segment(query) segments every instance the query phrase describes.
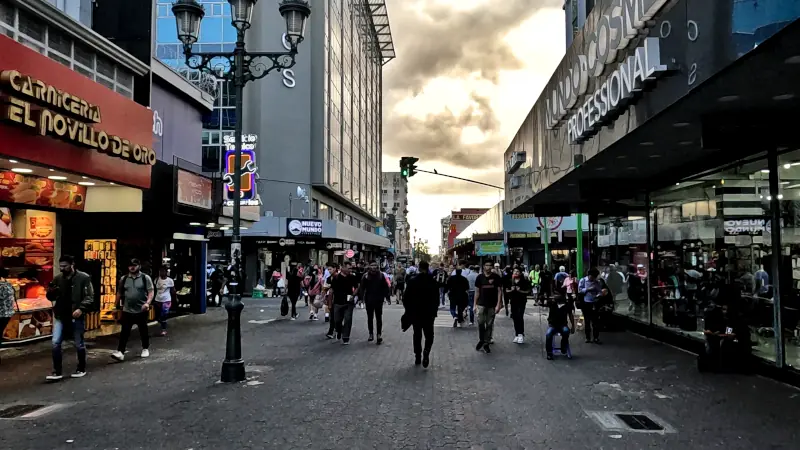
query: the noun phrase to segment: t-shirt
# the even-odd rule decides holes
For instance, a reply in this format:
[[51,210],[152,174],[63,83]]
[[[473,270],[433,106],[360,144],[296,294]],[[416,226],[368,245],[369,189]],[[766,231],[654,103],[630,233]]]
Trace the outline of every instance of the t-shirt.
[[560,304],[555,301],[549,303],[548,325],[554,328],[562,328],[568,326],[568,316],[572,309],[572,305],[570,302],[566,301]]
[[156,281],[156,295],[155,300],[162,303],[171,302],[172,298],[171,293],[171,289],[175,286],[173,278],[168,277],[164,279],[159,277]]
[[120,291],[123,297],[123,311],[129,313],[142,313],[142,306],[147,302],[147,293],[154,290],[154,286],[151,278],[147,274],[140,273],[135,276],[129,274],[124,276],[121,281],[122,285]]
[[354,290],[358,287],[359,281],[355,274],[351,273],[348,276],[341,273],[328,279],[333,293],[333,298],[334,304],[344,305],[349,303],[348,300],[348,296],[354,295]]
[[436,270],[434,278],[435,278],[436,283],[443,286],[446,285],[447,281],[447,273],[445,269],[441,268]]
[[502,286],[502,280],[500,276],[495,273],[491,273],[487,276],[482,273],[477,278],[475,282],[476,290],[479,290],[480,294],[478,301],[478,306],[489,307],[496,307],[498,302],[498,291]]
[[[510,289],[516,286],[520,289],[518,290],[512,290],[509,295],[510,299],[516,303],[527,303],[527,297],[531,290],[531,283],[528,279],[524,277],[520,277],[516,282],[512,279],[508,287]],[[528,292],[523,294],[523,291]]]

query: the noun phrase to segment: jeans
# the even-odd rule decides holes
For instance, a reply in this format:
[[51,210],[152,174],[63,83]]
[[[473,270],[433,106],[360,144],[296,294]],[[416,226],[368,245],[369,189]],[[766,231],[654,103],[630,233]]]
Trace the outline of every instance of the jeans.
[[474,314],[474,305],[475,291],[469,291],[468,294],[468,303],[469,311],[470,323],[474,323],[475,319]]
[[351,303],[346,304],[334,304],[334,319],[336,332],[340,334],[345,341],[349,341],[352,325],[352,319],[355,305]]
[[599,339],[600,332],[599,319],[599,312],[594,302],[584,302],[582,310],[584,319],[584,323],[585,337],[587,341],[594,339]]
[[299,294],[295,295],[290,295],[289,298],[291,306],[291,317],[297,317],[297,313],[296,306],[299,296]]
[[495,308],[478,305],[477,308],[479,336],[479,342],[488,343],[492,341],[493,329],[495,317]]
[[154,302],[156,315],[162,331],[166,331],[167,327],[167,324],[166,320],[169,314],[171,307],[171,302]]
[[373,316],[377,327],[377,335],[381,337],[382,331],[382,322],[383,302],[366,302],[366,309],[368,320],[368,331],[370,336],[374,335],[373,334]]
[[118,351],[124,354],[133,324],[137,325],[141,340],[142,349],[149,349],[148,318],[148,312],[135,313],[123,312],[121,320],[121,333],[118,347]]
[[511,315],[514,325],[515,335],[524,335],[524,316],[527,300],[511,300]]
[[[427,356],[430,353],[434,339],[434,319],[421,319],[412,323],[413,329],[413,344],[414,354],[417,356],[424,352]],[[423,334],[425,338],[424,350],[423,351],[422,340]]]
[[440,287],[439,289],[441,305],[445,305],[446,291],[444,287]]
[[567,326],[555,328],[553,327],[548,327],[546,334],[546,352],[549,356],[553,354],[553,339],[556,334],[561,334],[561,353],[565,354],[569,354],[569,342],[570,330]]
[[77,370],[82,371],[86,371],[86,352],[84,340],[85,322],[83,317],[76,319],[72,319],[66,323],[58,318],[54,318],[52,341],[52,347],[53,369],[59,376],[62,372],[62,344],[65,338],[65,334],[71,330],[73,334],[74,343],[77,350],[78,364]]

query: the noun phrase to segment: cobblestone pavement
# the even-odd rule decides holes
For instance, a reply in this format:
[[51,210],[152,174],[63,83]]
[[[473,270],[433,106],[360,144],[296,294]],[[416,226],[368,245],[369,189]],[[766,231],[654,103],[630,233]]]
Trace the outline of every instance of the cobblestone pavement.
[[[0,405],[16,403],[65,404],[64,408],[30,420],[0,420],[0,449],[328,449],[683,449],[797,449],[800,416],[800,391],[756,376],[701,375],[694,369],[694,356],[630,334],[619,333],[604,335],[604,346],[588,345],[576,338],[573,343],[575,360],[546,361],[542,355],[539,314],[529,305],[526,326],[529,331],[525,345],[514,345],[511,319],[498,315],[492,354],[476,353],[477,329],[452,329],[448,311],[440,310],[431,368],[414,367],[410,334],[399,331],[400,306],[386,307],[383,346],[367,343],[365,310],[355,311],[353,345],[342,346],[325,339],[326,323],[303,320],[276,320],[277,300],[249,300],[243,316],[243,338],[249,381],[241,384],[217,384],[224,349],[225,315],[221,309],[174,323],[169,339],[153,338],[151,358],[138,358],[138,334],[133,333],[128,362],[111,364],[106,356],[114,340],[99,341],[92,347],[88,377],[54,384],[42,383],[50,362],[46,352],[4,360],[0,370]],[[644,433],[604,430],[592,412],[648,412],[665,423],[670,433]],[[67,371],[75,361],[71,350],[66,355]]]

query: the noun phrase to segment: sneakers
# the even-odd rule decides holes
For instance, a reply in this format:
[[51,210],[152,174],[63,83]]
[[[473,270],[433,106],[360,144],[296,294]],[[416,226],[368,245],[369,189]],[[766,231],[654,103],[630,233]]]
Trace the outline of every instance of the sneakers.
[[374,341],[374,337],[371,333],[368,338],[368,342],[370,342]]
[[76,370],[72,375],[71,373],[71,378],[81,378],[87,375],[85,370]]
[[60,374],[56,372],[52,372],[50,375],[46,376],[46,380],[49,381],[59,381],[63,379],[63,376]]
[[519,343],[519,340],[520,336],[518,335],[516,336],[515,336],[512,342],[515,343]]
[[141,353],[141,357],[144,358],[146,358],[150,356],[150,354],[149,349],[143,349]]
[[291,316],[290,320],[292,321],[296,321],[297,320],[297,316]]
[[383,340],[381,336],[382,335],[378,335],[376,343],[378,345],[382,344]]
[[486,343],[483,348],[484,352],[488,354],[491,353],[490,344]]
[[346,338],[342,340],[342,345],[350,345],[350,343],[349,338]]
[[115,351],[110,354],[111,358],[115,360],[120,362],[124,361],[125,357],[123,353],[119,351]]
[[420,366],[422,362],[421,357],[420,355],[415,355],[415,365]]
[[453,324],[453,328],[457,328],[458,326],[458,320],[459,319],[455,318]]
[[310,313],[309,318],[308,320],[311,321],[315,320],[315,315],[312,313]]
[[325,336],[327,339],[332,340],[334,337],[334,335],[330,333],[328,334],[325,335]]
[[337,332],[336,335],[336,340],[340,340],[342,337],[340,332]]
[[310,320],[314,321],[318,321],[319,320],[317,314],[313,314],[313,318]]
[[325,323],[328,323],[330,321],[330,317],[329,313],[325,313],[324,319]]
[[427,368],[428,367],[430,363],[429,355],[430,354],[426,353],[423,355],[422,364],[423,368]]
[[519,344],[523,344],[524,342],[524,336],[522,335],[518,335],[513,339],[513,343]]
[[476,346],[476,351],[479,351],[483,349],[484,347],[484,342],[480,340]]
[[162,330],[160,333],[161,338],[162,337],[166,337],[167,336],[167,332],[166,330]]

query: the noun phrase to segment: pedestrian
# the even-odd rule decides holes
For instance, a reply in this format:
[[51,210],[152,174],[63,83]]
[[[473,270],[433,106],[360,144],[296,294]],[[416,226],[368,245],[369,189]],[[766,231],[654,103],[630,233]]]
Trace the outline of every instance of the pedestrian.
[[599,320],[600,302],[603,288],[603,284],[599,278],[599,271],[595,268],[589,270],[588,275],[580,280],[578,289],[579,295],[579,299],[584,318],[584,326],[586,343],[591,343],[602,344],[599,338],[600,334]]
[[548,361],[553,359],[553,339],[556,334],[560,334],[561,338],[560,346],[562,354],[566,355],[568,359],[572,358],[571,351],[569,345],[569,338],[570,334],[575,332],[574,306],[566,297],[565,289],[561,288],[556,290],[553,299],[548,302],[549,311],[548,316],[548,328],[546,332],[545,346]]
[[557,288],[563,289],[565,293],[567,301],[574,303],[576,299],[576,295],[578,291],[578,283],[577,272],[573,269],[569,274],[569,276],[565,278],[562,284]]
[[16,300],[14,288],[6,279],[9,273],[7,269],[0,267],[0,345],[2,345],[4,331],[10,320],[16,312],[15,309],[15,302]]
[[385,299],[388,304],[391,305],[391,300],[393,281],[393,275],[388,268],[385,272],[381,272],[385,279],[388,287],[386,291],[386,295]]
[[91,308],[94,302],[94,293],[91,279],[89,275],[74,268],[74,257],[67,255],[62,255],[59,260],[59,266],[60,272],[49,285],[47,296],[54,304],[53,309],[54,317],[52,340],[53,373],[45,378],[49,381],[57,381],[62,379],[62,344],[66,336],[72,334],[77,352],[78,365],[75,372],[70,377],[79,378],[86,375],[86,353],[84,340],[85,322],[85,315]]
[[518,268],[513,270],[511,284],[506,290],[506,296],[509,300],[511,307],[511,317],[514,323],[515,337],[513,342],[519,344],[524,344],[524,316],[528,295],[531,290],[531,285],[529,280],[523,275],[521,270]]
[[210,276],[211,284],[211,296],[212,304],[216,306],[221,305],[223,299],[224,291],[224,275],[222,269],[218,267],[213,268]]
[[380,345],[383,341],[382,336],[382,321],[383,303],[390,290],[385,277],[379,270],[377,262],[370,262],[368,270],[362,278],[359,284],[358,297],[363,300],[366,307],[368,322],[368,331],[369,333],[368,342],[375,340],[373,325],[373,318],[377,327],[377,339],[376,344]]
[[565,265],[564,267],[563,265],[559,267],[559,272],[555,274],[554,279],[554,286],[555,290],[561,289],[564,281],[569,275],[566,271]]
[[502,280],[498,274],[493,271],[492,261],[486,261],[483,267],[483,273],[476,278],[476,297],[479,337],[479,341],[476,347],[478,351],[483,350],[487,353],[491,352],[490,346],[493,342],[493,328],[495,316],[502,308]]
[[396,304],[401,304],[404,294],[406,282],[406,272],[403,267],[402,263],[398,263],[396,268],[393,283],[394,281],[394,291]]
[[318,268],[315,268],[312,275],[306,277],[309,281],[308,294],[310,298],[309,307],[309,320],[317,322],[319,309],[323,306],[323,281],[322,274],[320,274]]
[[[332,275],[330,279],[331,289],[333,293],[334,321],[337,341],[341,339],[343,345],[349,345],[350,341],[350,335],[352,324],[352,318],[355,305],[353,298],[359,285],[359,281],[354,273],[351,272],[351,263],[346,261],[342,265],[340,270],[336,275]],[[327,337],[332,340],[333,336],[330,333]]]
[[463,273],[461,268],[457,268],[452,276],[448,280],[447,287],[450,303],[450,313],[454,320],[453,325],[453,329],[464,323],[464,311],[468,304],[468,300],[469,282]]
[[439,289],[440,301],[442,306],[446,305],[447,282],[448,275],[444,263],[440,263],[438,268],[434,272],[434,277],[436,282]]
[[138,259],[134,258],[129,261],[128,267],[129,272],[120,279],[116,297],[117,304],[122,306],[121,331],[117,350],[111,354],[112,358],[118,361],[124,361],[126,348],[133,324],[137,325],[142,345],[141,357],[146,358],[150,356],[149,347],[148,320],[149,312],[154,293],[154,287],[151,277],[141,272],[141,265]]
[[546,302],[552,294],[553,282],[553,275],[548,266],[544,265],[542,270],[540,273],[540,287],[538,291],[538,302],[539,306],[544,306]]
[[323,286],[323,290],[325,298],[325,306],[326,310],[325,321],[329,323],[329,327],[326,336],[330,339],[334,338],[335,322],[333,315],[334,311],[333,294],[330,283],[332,280],[333,276],[337,275],[339,267],[337,264],[333,263],[330,267],[327,277],[324,277]]
[[155,301],[157,305],[156,314],[161,327],[161,336],[167,336],[167,325],[166,320],[171,308],[172,303],[176,297],[175,284],[173,279],[168,276],[168,268],[163,264],[159,269],[159,276],[155,283],[156,293]]
[[296,320],[298,316],[296,306],[302,291],[302,283],[304,278],[301,273],[302,266],[299,265],[295,266],[290,266],[286,275],[287,293],[291,306],[291,320]]
[[[413,328],[413,349],[415,357],[415,365],[423,365],[426,369],[430,363],[430,354],[434,338],[434,322],[438,312],[440,298],[438,284],[429,272],[429,263],[423,260],[419,265],[419,273],[408,279],[405,299],[403,303],[406,319]],[[422,342],[423,334],[425,339],[424,348]]]
[[474,326],[475,298],[476,289],[475,285],[477,278],[479,274],[479,268],[476,266],[471,266],[466,276],[469,284],[468,297],[469,321],[469,325]]
[[507,318],[510,314],[510,301],[511,299],[510,290],[512,286],[513,274],[513,269],[508,265],[501,271],[501,276],[503,284],[503,303],[505,310]]
[[[363,277],[366,272],[365,262],[363,260],[359,260],[356,265],[351,271],[354,275],[358,283],[360,283]],[[364,303],[362,299],[355,295],[356,302],[356,306],[360,309],[364,309]],[[358,290],[358,286],[356,286],[356,293]]]

